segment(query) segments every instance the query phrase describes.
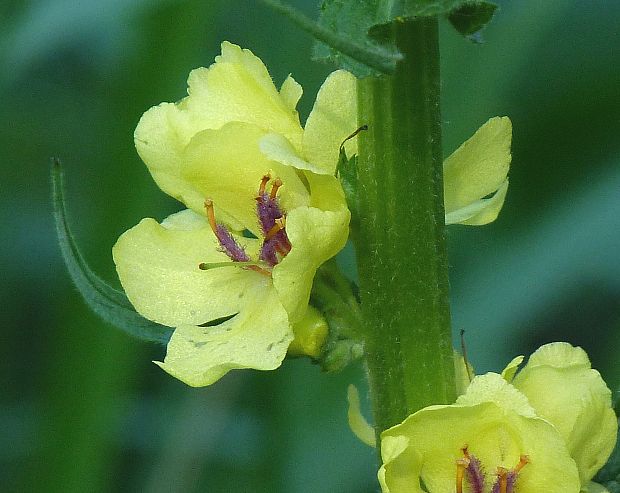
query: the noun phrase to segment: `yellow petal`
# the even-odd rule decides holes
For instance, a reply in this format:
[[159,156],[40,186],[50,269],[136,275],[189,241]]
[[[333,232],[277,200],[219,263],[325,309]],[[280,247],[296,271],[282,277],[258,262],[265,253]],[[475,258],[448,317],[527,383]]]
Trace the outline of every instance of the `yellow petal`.
[[[444,162],[444,198],[446,213],[448,215],[462,208],[468,207],[487,196],[496,192],[502,185],[507,186],[506,178],[511,160],[510,150],[512,130],[511,121],[506,117],[495,117],[486,122],[473,136],[464,143],[450,156]],[[504,198],[496,200],[500,208]],[[474,224],[483,224],[478,221]]]
[[311,171],[317,173],[324,173],[321,167],[306,161],[299,156],[296,150],[285,137],[280,134],[268,134],[261,138],[260,143],[260,149],[263,153],[269,159],[298,169]]
[[280,95],[286,106],[292,110],[296,109],[297,104],[303,93],[303,90],[301,85],[295,81],[293,77],[289,73],[289,76],[285,80],[280,89]]
[[606,462],[614,447],[617,434],[617,419],[612,408],[611,392],[597,371],[592,369],[587,355],[583,349],[564,343],[553,343],[543,346],[533,354],[525,367],[518,373],[513,382],[518,389],[525,394],[538,415],[552,423],[558,430],[566,442],[571,454],[577,463],[584,486]]
[[400,451],[383,458],[384,480],[391,493],[421,492],[419,485],[421,479],[430,492],[454,492],[456,473],[455,461],[462,457],[461,448],[467,444],[471,454],[475,455],[490,474],[499,466],[511,469],[518,463],[522,454],[527,454],[530,461],[520,473],[517,482],[518,493],[579,493],[579,481],[575,464],[570,457],[562,439],[553,426],[540,418],[526,416],[490,401],[472,405],[430,406],[410,416],[402,423],[382,433],[382,447],[388,438],[405,437],[408,441],[407,446]]
[[290,106],[293,98],[292,82],[286,83],[283,98],[277,90],[263,62],[250,51],[228,42],[222,42],[222,53],[208,69],[200,68],[191,72],[188,80],[189,90],[189,101],[184,101],[185,105],[201,125],[200,130],[210,128],[218,128],[231,121],[236,121],[254,124],[265,130],[282,134],[300,148],[302,131],[300,126],[297,112]]
[[227,219],[232,226],[233,219],[258,236],[259,232],[256,211],[256,198],[261,180],[264,175],[271,172],[273,178],[279,177],[284,184],[277,195],[284,210],[290,210],[300,205],[307,205],[310,199],[307,189],[296,173],[295,169],[269,160],[259,151],[258,142],[265,132],[254,125],[232,122],[216,130],[205,130],[197,134],[187,147],[183,157],[184,162],[182,176],[200,192],[201,201],[194,205],[202,211],[202,203],[206,197],[212,198],[218,220]]
[[326,321],[319,311],[309,305],[304,316],[300,321],[293,325],[293,330],[295,337],[289,347],[289,355],[296,356],[301,356],[306,355],[316,359],[320,356],[329,331],[329,328]]
[[141,158],[147,166],[153,178],[161,190],[182,202],[187,206],[198,203],[204,199],[194,187],[181,176],[182,158],[183,151],[196,131],[196,126],[191,120],[187,112],[180,111],[176,104],[163,103],[150,109],[142,116],[134,133],[134,138],[137,151]]
[[490,198],[480,199],[466,206],[446,214],[445,219],[447,225],[452,224],[459,224],[475,226],[480,225],[484,225],[494,221],[498,216],[503,206],[507,192],[508,186],[508,180],[506,180],[494,194]]
[[457,398],[456,404],[469,406],[485,402],[492,402],[505,410],[509,410],[527,417],[536,417],[535,411],[528,402],[527,398],[513,386],[507,383],[501,375],[494,373],[487,373],[475,377],[467,389],[466,393]]
[[280,366],[293,335],[289,325],[287,315],[278,300],[275,292],[271,287],[255,283],[244,294],[247,298],[238,315],[219,325],[211,327],[201,327],[189,325],[178,326],[169,342],[164,362],[155,362],[168,373],[191,386],[198,387],[212,384],[229,371],[234,369],[251,368],[261,370],[272,370]]
[[[219,247],[205,219],[191,211],[187,210],[171,216],[160,225],[154,219],[144,219],[137,225],[123,234],[113,248],[113,257],[122,286],[129,299],[138,312],[146,318],[171,327],[186,324],[201,324],[239,312],[247,301],[250,290],[255,284],[264,284],[266,278],[258,273],[234,267],[227,267],[205,271],[199,270],[198,265],[203,262],[225,262],[229,260],[227,256],[219,251]],[[258,243],[255,239],[243,239],[246,244]]]
[[177,103],[163,103],[148,110],[141,119],[135,131],[134,137],[137,150],[159,187],[165,192],[198,211],[196,206],[202,199],[190,183],[181,176],[182,153],[194,135],[206,129],[217,129],[232,121],[254,124],[266,132],[274,132],[282,134],[300,150],[302,130],[294,106],[301,92],[300,86],[290,77],[283,85],[282,94],[278,92],[261,60],[250,52],[225,41],[222,45],[222,54],[210,68],[199,68],[190,73],[188,81],[188,96]]
[[[329,75],[318,92],[316,101],[306,123],[303,138],[303,152],[307,161],[315,165],[325,174],[334,174],[339,155],[339,148],[345,138],[355,131],[359,126],[357,121],[356,80],[352,74],[343,70],[338,70]],[[356,139],[352,139],[345,144],[346,150],[349,156],[357,152],[357,146]]]
[[274,267],[272,276],[275,287],[292,323],[296,322],[303,317],[309,300],[313,279],[317,268],[343,248],[348,236],[349,211],[347,209],[336,211],[323,210],[313,207],[298,207],[288,214],[286,222],[286,231],[292,247],[291,251],[279,264]]
[[358,390],[354,385],[350,384],[347,389],[348,409],[348,419],[349,427],[360,441],[371,447],[376,447],[376,441],[374,428],[370,425],[361,413],[360,399]]
[[517,371],[524,359],[524,355],[520,355],[511,360],[501,373],[501,375],[508,383],[512,382]]

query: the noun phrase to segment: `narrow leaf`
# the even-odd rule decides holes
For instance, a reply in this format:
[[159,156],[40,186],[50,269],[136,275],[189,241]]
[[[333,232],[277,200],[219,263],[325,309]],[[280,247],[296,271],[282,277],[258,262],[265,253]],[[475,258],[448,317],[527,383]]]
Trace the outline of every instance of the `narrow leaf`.
[[69,273],[76,287],[90,308],[107,322],[121,329],[130,335],[143,340],[165,344],[169,341],[173,329],[147,320],[138,314],[134,309],[124,293],[108,285],[91,270],[78,249],[68,224],[65,204],[62,167],[59,159],[52,159],[52,193],[55,223],[61,251]]

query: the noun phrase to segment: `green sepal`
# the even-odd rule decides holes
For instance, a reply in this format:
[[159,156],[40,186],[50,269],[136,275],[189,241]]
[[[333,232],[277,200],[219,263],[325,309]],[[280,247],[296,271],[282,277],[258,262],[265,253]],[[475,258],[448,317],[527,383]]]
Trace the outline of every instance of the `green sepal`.
[[167,344],[173,332],[172,328],[149,321],[138,314],[134,309],[124,293],[110,286],[95,274],[89,267],[79,250],[69,227],[64,197],[63,174],[61,164],[58,159],[52,159],[52,194],[54,215],[57,234],[62,255],[71,278],[87,305],[106,322],[117,327],[133,337],[147,341]]
[[[610,493],[620,493],[620,440],[618,440],[613,451],[610,456],[606,464],[596,475],[593,479],[596,483],[600,483],[608,489]],[[620,425],[620,418],[619,420],[619,427]]]
[[339,157],[337,165],[337,174],[344,192],[348,207],[351,213],[350,227],[354,237],[359,228],[359,203],[357,154],[348,159],[344,146],[340,148]]
[[321,354],[316,360],[321,367],[323,371],[330,372],[342,370],[350,363],[362,357],[363,353],[363,347],[361,339],[361,326],[363,322],[359,305],[356,286],[342,274],[335,260],[331,259],[320,267],[316,274],[311,295],[311,304],[317,308],[323,315],[329,326],[329,333]]
[[474,1],[461,6],[449,13],[448,18],[453,27],[461,34],[473,41],[477,41],[478,38],[475,35],[490,22],[497,8],[496,4],[485,1]]

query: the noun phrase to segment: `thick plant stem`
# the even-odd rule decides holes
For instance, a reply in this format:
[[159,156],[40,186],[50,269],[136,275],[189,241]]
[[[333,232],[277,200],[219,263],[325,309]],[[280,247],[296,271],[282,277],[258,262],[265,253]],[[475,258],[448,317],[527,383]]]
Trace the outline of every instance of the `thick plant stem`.
[[439,95],[440,89],[438,35],[437,19],[425,18],[420,20],[392,23],[391,33],[405,58],[398,66],[394,75],[360,80],[358,84],[358,105],[359,125],[367,124],[369,129],[359,136],[359,154],[360,232],[357,244],[362,311],[366,322],[365,340],[372,404],[378,434],[401,421],[410,414],[428,405],[454,402],[455,394],[450,322],[448,268],[445,240]]

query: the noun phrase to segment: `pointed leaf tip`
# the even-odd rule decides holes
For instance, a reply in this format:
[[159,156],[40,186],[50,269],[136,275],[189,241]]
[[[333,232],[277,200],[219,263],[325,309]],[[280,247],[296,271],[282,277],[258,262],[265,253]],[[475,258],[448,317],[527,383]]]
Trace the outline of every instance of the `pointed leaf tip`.
[[57,235],[61,252],[66,266],[70,276],[87,305],[105,321],[119,328],[130,335],[142,340],[167,344],[174,329],[150,321],[145,319],[136,312],[124,293],[108,285],[91,270],[79,250],[69,227],[65,203],[62,165],[58,158],[51,158],[51,165],[53,211]]

